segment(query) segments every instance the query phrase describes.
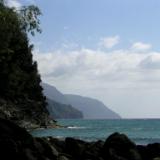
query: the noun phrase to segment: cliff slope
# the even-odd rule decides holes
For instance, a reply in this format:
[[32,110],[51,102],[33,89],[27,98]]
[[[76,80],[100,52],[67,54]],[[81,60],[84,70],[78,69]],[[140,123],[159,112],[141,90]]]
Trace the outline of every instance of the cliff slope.
[[40,13],[37,7],[32,6],[24,8],[23,12],[19,13],[15,9],[6,7],[3,1],[0,1],[0,117],[13,121],[19,125],[25,127],[36,127],[49,125],[50,121],[46,107],[45,97],[43,96],[42,89],[40,85],[41,79],[37,69],[37,64],[32,58],[32,50],[33,46],[29,44],[28,31],[31,31],[31,33],[34,33],[34,29],[38,29],[37,26],[37,20],[36,18]]
[[[78,95],[74,95],[64,94],[59,91],[53,86],[49,85],[45,83],[42,83],[43,89],[44,89],[44,93],[48,99],[55,101],[58,103],[64,104],[69,106],[70,105],[74,108],[82,112],[83,116],[83,118],[88,119],[117,119],[121,118],[118,114],[113,111],[106,106],[100,101],[92,98],[79,96]],[[53,108],[50,105],[50,103],[47,104],[49,104],[49,108]]]
[[100,101],[99,100],[87,97],[79,96],[80,95],[75,95],[65,94],[65,96],[70,103],[72,105],[76,108],[80,110],[83,114],[85,119],[117,119],[121,118],[118,114],[113,111],[106,106]]
[[56,119],[79,119],[83,118],[83,116],[82,112],[74,108],[70,105],[64,104],[59,103],[53,100],[47,98],[47,108],[50,114],[50,116],[55,118]]

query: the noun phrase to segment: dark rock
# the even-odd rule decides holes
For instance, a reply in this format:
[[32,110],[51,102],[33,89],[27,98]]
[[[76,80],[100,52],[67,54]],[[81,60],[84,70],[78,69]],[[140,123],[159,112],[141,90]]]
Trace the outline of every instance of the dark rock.
[[140,154],[142,159],[145,160],[150,160],[150,158],[148,154],[149,154],[148,151],[147,147],[142,145],[137,145],[137,149],[139,153]]
[[13,159],[18,160],[53,160],[57,158],[58,153],[55,148],[48,143],[48,142],[43,139],[36,139],[31,136],[25,129],[21,128],[8,120],[0,119],[0,158],[5,160],[9,160]]
[[152,159],[158,157],[160,157],[160,143],[156,143],[152,144],[148,144],[147,147],[148,156]]
[[22,158],[22,156],[24,145],[26,149],[29,145],[29,144],[33,142],[31,135],[30,135],[23,129],[14,124],[9,121],[1,119],[0,120],[0,155],[6,159],[13,159],[13,158],[17,159],[17,160]]
[[67,157],[63,156],[59,156],[57,160],[69,160]]
[[62,140],[50,137],[44,138],[33,138],[25,129],[21,128],[8,120],[0,119],[0,159],[5,160],[9,160],[13,159],[18,160],[160,160],[160,143],[148,144],[147,146],[139,145],[136,146],[127,136],[123,134],[115,133],[108,137],[106,141],[88,142],[72,138],[67,138],[64,140]]
[[103,141],[91,142],[87,142],[80,140],[79,140],[72,138],[66,138],[65,141],[65,145],[66,143],[65,148],[66,146],[65,150],[65,154],[66,153],[70,155],[74,158],[72,159],[79,160],[102,160],[102,158],[100,154],[103,147],[104,143]]
[[115,133],[113,134],[107,138],[103,147],[102,153],[102,157],[104,157],[104,159],[119,160],[141,160],[141,157],[136,148],[136,146],[126,135],[117,133]]
[[[52,158],[50,159],[55,158],[59,155],[57,154],[59,154],[57,150],[52,146],[51,146],[45,138],[36,138],[35,144],[35,148],[37,148],[39,152],[40,153],[45,157]],[[37,146],[37,143],[39,143],[39,146]]]
[[8,100],[5,100],[0,97],[0,118],[12,121],[13,122],[19,126],[23,128],[32,129],[43,127],[46,127],[52,124],[50,122],[54,123],[56,126],[56,122],[53,120],[49,118],[48,113],[44,112],[40,110],[42,104],[39,102],[27,99],[28,100],[18,100],[13,102]]
[[66,149],[66,153],[70,154],[71,155],[78,160],[82,160],[83,154],[86,148],[87,144],[88,143],[81,140],[79,140],[72,138],[67,138],[65,139]]
[[159,143],[155,143],[153,144],[149,144],[146,146],[141,145],[137,145],[137,149],[140,154],[142,158],[142,159],[147,160],[151,160],[160,158],[160,144]]
[[99,140],[100,141],[94,142],[92,142],[87,145],[85,150],[83,154],[83,158],[84,156],[86,160],[87,159],[98,160],[102,158],[100,154],[104,144],[104,142]]
[[[12,138],[14,140],[18,140],[25,141],[25,139],[30,140],[32,140],[32,136],[27,132],[26,131],[25,129],[19,127],[15,124],[7,120],[1,119],[0,117],[0,136],[1,140],[3,138]],[[28,143],[31,141],[27,142]]]
[[64,140],[56,139],[58,138],[53,138],[49,137],[48,140],[52,146],[54,146],[58,152],[63,153],[65,151],[66,145]]

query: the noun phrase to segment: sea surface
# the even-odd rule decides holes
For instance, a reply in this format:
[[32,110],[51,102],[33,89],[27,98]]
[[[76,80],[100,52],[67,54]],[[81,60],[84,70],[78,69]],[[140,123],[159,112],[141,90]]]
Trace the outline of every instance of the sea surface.
[[64,126],[66,126],[65,128],[53,129],[41,129],[32,131],[31,134],[36,137],[42,137],[51,136],[59,138],[72,137],[88,141],[104,140],[110,135],[115,132],[123,133],[125,134],[132,140],[137,144],[145,144],[157,142],[160,143],[160,119],[131,119],[111,120],[97,120],[67,119],[60,119],[62,120],[58,120],[58,123]]

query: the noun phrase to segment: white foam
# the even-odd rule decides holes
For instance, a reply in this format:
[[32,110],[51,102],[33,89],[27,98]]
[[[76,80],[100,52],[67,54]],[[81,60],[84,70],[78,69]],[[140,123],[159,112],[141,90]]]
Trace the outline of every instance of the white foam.
[[85,129],[85,127],[73,126],[69,126],[66,128],[71,129]]

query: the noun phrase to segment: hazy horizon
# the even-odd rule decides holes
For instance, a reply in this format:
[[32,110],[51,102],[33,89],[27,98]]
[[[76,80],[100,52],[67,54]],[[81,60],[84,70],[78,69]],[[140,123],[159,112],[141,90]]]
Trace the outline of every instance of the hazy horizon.
[[41,10],[43,14],[41,20],[42,34],[34,36],[30,41],[35,45],[34,54],[34,59],[38,61],[39,72],[41,72],[42,80],[56,87],[64,93],[77,94],[94,98],[99,99],[112,110],[118,113],[124,118],[160,118],[160,45],[160,1],[154,0],[150,1],[126,0],[76,0],[50,0],[46,1],[38,0],[8,0],[8,5],[18,7],[24,4],[36,4]]

